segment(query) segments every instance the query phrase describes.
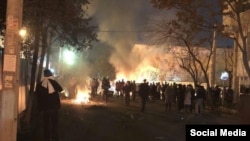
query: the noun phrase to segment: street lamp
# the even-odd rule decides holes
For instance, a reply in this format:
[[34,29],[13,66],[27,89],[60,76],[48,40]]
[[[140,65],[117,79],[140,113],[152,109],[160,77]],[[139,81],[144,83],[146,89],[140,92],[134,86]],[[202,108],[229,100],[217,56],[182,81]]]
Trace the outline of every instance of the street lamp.
[[29,60],[29,59],[31,55],[30,46],[31,42],[29,38],[27,38],[27,29],[24,27],[19,30],[19,34],[21,38],[21,43],[20,56],[21,56],[20,58],[24,59]]
[[19,32],[19,34],[22,38],[26,38],[25,37],[27,33],[27,32],[26,28],[22,28]]
[[22,28],[19,30],[19,34],[21,38],[21,47],[20,54],[20,58],[24,59],[25,58],[24,51],[25,53],[24,48],[25,38],[27,33],[26,28]]
[[69,50],[64,50],[63,52],[63,56],[64,60],[63,61],[68,65],[73,65],[75,63],[75,59],[76,57],[73,51]]

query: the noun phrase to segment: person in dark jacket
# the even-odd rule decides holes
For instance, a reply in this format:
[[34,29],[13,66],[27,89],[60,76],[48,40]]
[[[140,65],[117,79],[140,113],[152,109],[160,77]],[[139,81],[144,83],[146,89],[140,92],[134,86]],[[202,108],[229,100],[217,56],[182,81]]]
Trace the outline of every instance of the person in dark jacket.
[[146,80],[145,78],[144,81],[144,82],[140,84],[139,89],[139,95],[141,99],[141,112],[143,113],[145,109],[146,103],[148,99],[148,94],[150,90],[150,88],[147,81]]
[[103,90],[103,99],[105,102],[106,105],[108,103],[109,91],[110,86],[111,87],[109,78],[108,77],[104,77],[102,81],[102,86],[101,86]]
[[127,81],[124,86],[123,89],[125,96],[125,105],[128,106],[130,105],[130,93],[132,90],[131,82],[129,81]]
[[196,95],[195,108],[195,114],[197,115],[201,113],[201,111],[204,107],[204,101],[206,97],[206,91],[203,86],[199,85],[197,86],[196,87],[195,91]]
[[44,137],[45,141],[57,141],[59,140],[58,133],[58,113],[61,105],[60,101],[59,94],[63,90],[60,84],[55,80],[54,80],[52,72],[50,70],[46,69],[45,71],[44,69],[44,77],[41,82],[36,85],[36,88],[35,93],[37,97],[37,103],[38,109],[43,115],[43,125]]

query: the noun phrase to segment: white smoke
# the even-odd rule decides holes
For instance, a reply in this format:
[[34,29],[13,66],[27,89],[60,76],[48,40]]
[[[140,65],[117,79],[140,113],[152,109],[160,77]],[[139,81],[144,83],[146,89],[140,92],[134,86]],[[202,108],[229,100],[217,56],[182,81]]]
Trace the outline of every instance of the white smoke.
[[[158,16],[162,14],[162,11],[153,8],[149,0],[92,0],[88,11],[90,16],[91,16],[98,26],[98,37],[100,41],[109,44],[112,48],[111,55],[109,59],[110,63],[114,66],[117,72],[130,72],[135,71],[136,68],[144,62],[148,55],[140,56],[139,58],[138,53],[133,52],[133,47],[137,44],[146,44],[148,40],[144,38],[144,34],[148,31],[147,27],[151,20]],[[146,51],[144,47],[141,51]],[[105,51],[105,48],[102,49]]]

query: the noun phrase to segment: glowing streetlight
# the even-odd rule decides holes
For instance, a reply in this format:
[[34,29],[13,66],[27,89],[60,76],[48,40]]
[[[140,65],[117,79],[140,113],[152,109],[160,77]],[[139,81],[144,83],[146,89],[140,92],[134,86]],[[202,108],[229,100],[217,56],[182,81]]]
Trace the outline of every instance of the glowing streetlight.
[[76,57],[73,51],[68,50],[64,50],[63,55],[64,59],[62,60],[69,65],[73,65],[75,61],[75,57]]
[[22,38],[26,36],[27,32],[28,31],[24,28],[22,28],[19,32],[19,34]]
[[21,38],[21,47],[20,54],[20,58],[25,59],[27,56],[24,54],[27,53],[27,48],[25,51],[24,48],[25,38],[27,34],[27,32],[26,28],[23,28],[19,30],[19,34]]

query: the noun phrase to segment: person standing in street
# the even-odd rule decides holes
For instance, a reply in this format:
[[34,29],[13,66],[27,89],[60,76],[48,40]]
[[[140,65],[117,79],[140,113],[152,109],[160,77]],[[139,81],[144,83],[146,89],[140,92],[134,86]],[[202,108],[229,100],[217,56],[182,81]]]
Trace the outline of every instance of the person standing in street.
[[47,70],[44,70],[44,76],[41,82],[39,82],[36,86],[35,95],[36,93],[37,99],[37,103],[38,109],[43,115],[43,129],[44,137],[45,141],[59,141],[58,130],[58,124],[59,116],[58,118],[59,110],[61,105],[59,95],[59,93],[63,91],[62,87],[61,86],[54,78],[52,73],[49,69],[45,69]]
[[99,82],[97,78],[93,78],[90,84],[91,84],[91,96],[94,97],[97,95],[97,91],[99,86]]
[[202,110],[204,110],[204,101],[206,96],[206,92],[203,86],[199,85],[195,87],[197,88],[196,89],[195,91],[196,95],[195,108],[195,113],[196,115],[200,115]]
[[165,110],[166,112],[170,112],[172,109],[172,107],[175,103],[176,105],[176,99],[177,99],[176,97],[177,93],[176,95],[177,91],[177,84],[175,83],[171,84],[169,84],[165,90],[164,95],[165,93]]
[[109,91],[110,86],[111,88],[110,82],[108,77],[104,77],[102,81],[103,96],[103,99],[105,102],[106,105],[108,103]]
[[145,78],[143,81],[144,82],[140,84],[139,89],[139,95],[141,99],[141,112],[142,114],[145,110],[146,103],[148,99],[148,94],[150,90],[150,88]]
[[184,104],[185,108],[184,106],[185,112],[186,113],[191,113],[192,111],[192,101],[195,91],[193,88],[194,87],[190,84],[188,85],[187,86],[187,87],[185,91],[185,95]]
[[130,81],[127,81],[124,86],[123,89],[125,96],[125,105],[128,106],[130,105],[130,93],[132,90],[132,86]]

